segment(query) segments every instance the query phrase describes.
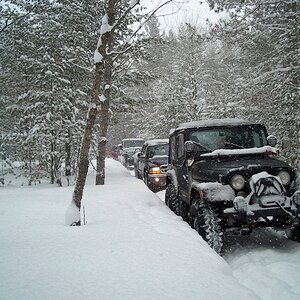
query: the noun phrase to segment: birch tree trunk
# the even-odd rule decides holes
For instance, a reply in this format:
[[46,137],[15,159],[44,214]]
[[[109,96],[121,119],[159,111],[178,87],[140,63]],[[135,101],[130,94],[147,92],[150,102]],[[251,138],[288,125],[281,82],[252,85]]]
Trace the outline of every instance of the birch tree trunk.
[[109,100],[107,100],[101,107],[99,125],[100,123],[99,133],[100,139],[98,143],[97,152],[97,164],[96,185],[104,185],[105,181],[105,162],[106,146],[107,138],[106,140],[107,135],[109,120]]
[[[107,55],[105,51],[103,54],[104,58],[104,76],[103,80],[104,82],[103,93],[103,97],[104,101],[101,105],[101,108],[99,118],[99,131],[100,139],[98,143],[97,152],[97,164],[96,185],[104,185],[105,181],[105,159],[106,149],[107,135],[109,120],[110,96],[110,92],[112,73],[113,64],[113,60],[111,55]],[[107,17],[109,26],[113,25],[115,21],[115,0],[109,0],[107,10]],[[103,35],[103,42],[109,54],[113,49],[114,40],[113,35],[113,31],[109,31]]]
[[80,213],[82,197],[87,175],[89,163],[88,158],[89,151],[91,143],[93,129],[97,115],[97,108],[96,104],[98,100],[99,96],[99,87],[102,81],[103,77],[103,62],[101,62],[96,64],[94,83],[93,84],[91,102],[92,104],[88,112],[82,143],[79,159],[78,170],[78,175],[76,181],[71,204],[75,204],[78,210],[77,216],[74,215],[75,220],[71,222],[70,226],[71,225],[81,225]]

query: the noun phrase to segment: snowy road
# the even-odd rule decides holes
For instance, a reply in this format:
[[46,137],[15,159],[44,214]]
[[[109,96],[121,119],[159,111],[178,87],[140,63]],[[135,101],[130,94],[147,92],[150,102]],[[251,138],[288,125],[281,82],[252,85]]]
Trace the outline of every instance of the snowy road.
[[54,299],[71,300],[218,300],[300,300],[300,245],[287,240],[281,234],[265,231],[230,241],[224,259],[219,256],[179,217],[173,214],[160,199],[163,193],[156,195],[149,191],[141,180],[135,178],[122,166],[118,162],[107,160],[107,178],[105,186],[94,186],[95,175],[90,171],[84,194],[84,202],[86,206],[88,225],[80,227],[64,226],[64,214],[70,202],[74,187],[59,187],[46,184],[28,187],[12,186],[0,190],[0,300],[50,300]]
[[275,232],[270,229],[255,230],[250,236],[243,236],[232,238],[226,246],[227,251],[224,257],[231,267],[234,275],[240,283],[252,290],[264,300],[280,300],[287,299],[300,300],[300,244],[286,239],[283,232]]

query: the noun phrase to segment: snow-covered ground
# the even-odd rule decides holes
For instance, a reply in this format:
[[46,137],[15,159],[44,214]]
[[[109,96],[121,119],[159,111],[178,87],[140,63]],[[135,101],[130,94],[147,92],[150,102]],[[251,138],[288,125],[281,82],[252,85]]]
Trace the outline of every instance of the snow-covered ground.
[[90,172],[84,194],[84,203],[87,215],[87,225],[80,227],[69,227],[64,224],[65,215],[74,187],[57,187],[44,183],[34,186],[17,186],[12,184],[0,189],[0,300],[28,299],[32,300],[61,299],[65,300],[90,299],[129,300],[134,299],[165,300],[170,299],[174,300],[255,299],[273,300],[300,299],[300,245],[287,240],[282,234],[267,230],[254,232],[252,236],[233,238],[226,244],[226,252],[223,259],[210,249],[198,234],[166,207],[163,201],[163,192],[155,194],[148,190],[142,181],[135,178],[119,163],[109,159],[106,167],[107,177],[106,186],[94,186],[95,174]]

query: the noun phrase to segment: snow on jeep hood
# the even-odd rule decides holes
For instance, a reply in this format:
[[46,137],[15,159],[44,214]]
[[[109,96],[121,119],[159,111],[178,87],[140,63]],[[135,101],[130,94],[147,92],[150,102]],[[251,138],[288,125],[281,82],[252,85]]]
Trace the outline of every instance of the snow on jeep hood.
[[197,187],[201,190],[205,192],[206,196],[212,201],[222,201],[225,199],[229,199],[227,200],[233,201],[235,197],[235,193],[233,189],[228,185],[224,185],[218,182],[199,183],[195,181],[196,182],[193,182],[192,186],[197,188]]
[[127,148],[124,148],[123,151],[127,153],[133,153],[138,150],[141,150],[141,147],[131,147]]
[[168,156],[166,155],[156,155],[154,156],[148,160],[154,164],[163,165],[163,164],[167,164],[168,162]]
[[267,153],[269,154],[278,155],[278,149],[270,146],[265,146],[263,147],[256,148],[238,149],[218,149],[213,151],[209,153],[202,154],[201,157],[221,156],[229,156],[240,155],[259,154]]

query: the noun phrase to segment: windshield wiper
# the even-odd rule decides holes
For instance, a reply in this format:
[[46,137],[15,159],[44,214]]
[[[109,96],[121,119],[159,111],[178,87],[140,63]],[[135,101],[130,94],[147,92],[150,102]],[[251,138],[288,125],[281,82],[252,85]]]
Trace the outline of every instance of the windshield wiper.
[[195,145],[199,146],[205,150],[209,152],[212,152],[212,150],[201,144],[194,141],[192,141]]
[[246,148],[242,146],[234,143],[226,142],[225,141],[225,145],[233,146],[238,148],[240,149],[244,149]]

